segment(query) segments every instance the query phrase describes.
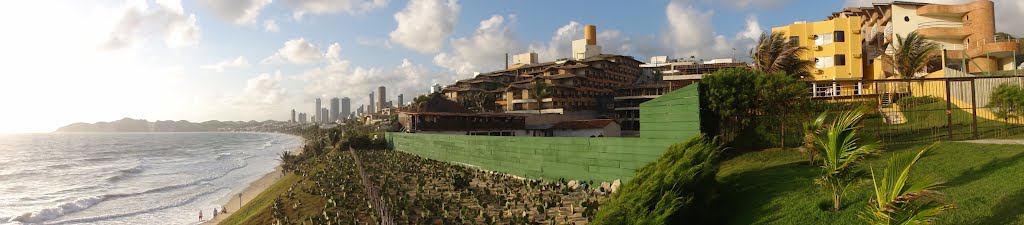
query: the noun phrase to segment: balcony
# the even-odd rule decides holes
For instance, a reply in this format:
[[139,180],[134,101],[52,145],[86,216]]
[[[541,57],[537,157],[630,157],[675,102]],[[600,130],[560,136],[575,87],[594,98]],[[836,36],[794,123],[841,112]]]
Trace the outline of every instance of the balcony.
[[931,38],[954,38],[961,39],[966,37],[971,34],[971,31],[967,29],[963,29],[965,24],[961,22],[945,21],[932,21],[930,22],[926,22],[919,24],[917,29],[918,33],[924,36]]

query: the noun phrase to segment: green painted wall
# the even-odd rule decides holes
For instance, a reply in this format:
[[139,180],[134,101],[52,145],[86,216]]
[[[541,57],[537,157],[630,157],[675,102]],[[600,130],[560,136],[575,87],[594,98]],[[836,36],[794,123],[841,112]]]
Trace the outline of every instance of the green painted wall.
[[399,133],[388,133],[388,137],[394,149],[437,160],[466,164],[488,170],[496,171],[531,178],[556,179],[561,178],[582,180],[609,181],[619,179],[628,180],[634,175],[634,171],[659,157],[670,145],[687,140],[699,134],[699,111],[697,92],[697,85],[691,85],[640,105],[641,133],[640,138],[622,138],[612,137],[596,138],[574,137],[510,137]]

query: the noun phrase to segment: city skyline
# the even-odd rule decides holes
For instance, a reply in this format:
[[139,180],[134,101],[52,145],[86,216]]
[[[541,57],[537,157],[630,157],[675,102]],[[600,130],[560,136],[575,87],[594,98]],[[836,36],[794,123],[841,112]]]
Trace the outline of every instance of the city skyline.
[[[871,4],[866,0],[822,1],[799,0],[737,1],[681,0],[631,2],[629,8],[576,1],[555,2],[537,10],[534,3],[425,0],[421,1],[338,1],[325,4],[307,4],[303,0],[274,2],[259,0],[233,2],[154,0],[138,1],[107,0],[101,1],[64,1],[59,4],[28,1],[7,2],[0,7],[1,23],[14,35],[5,36],[3,59],[9,63],[9,74],[0,78],[0,99],[8,110],[0,121],[0,133],[25,132],[48,132],[68,123],[110,121],[126,117],[153,120],[284,120],[292,107],[307,113],[314,98],[349,97],[356,102],[367,102],[365,91],[386,84],[391,97],[401,94],[411,99],[427,92],[432,84],[450,84],[473,74],[502,68],[504,55],[537,52],[542,62],[569,55],[569,40],[579,39],[583,24],[599,25],[605,51],[632,56],[642,61],[653,55],[668,55],[676,59],[693,55],[702,58],[744,57],[745,51],[759,33],[797,21],[817,21],[825,19],[821,14],[804,12],[840,11],[843,7]],[[1017,1],[997,1],[997,15],[1021,15],[1024,3]],[[1024,22],[997,17],[996,30],[1021,35]],[[578,8],[572,13],[555,11],[567,7]],[[923,2],[958,3],[965,1],[935,0]],[[33,18],[32,23],[23,23],[20,18]],[[629,19],[610,15],[635,15]],[[75,108],[74,113],[62,113],[68,108]]]

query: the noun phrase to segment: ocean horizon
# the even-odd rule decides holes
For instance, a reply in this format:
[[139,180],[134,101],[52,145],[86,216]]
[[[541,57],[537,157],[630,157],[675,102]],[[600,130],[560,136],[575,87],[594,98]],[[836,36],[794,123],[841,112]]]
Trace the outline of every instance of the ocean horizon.
[[41,133],[0,135],[0,212],[0,224],[198,224],[201,210],[206,220],[212,217],[213,210],[244,189],[252,182],[269,173],[280,163],[277,159],[279,153],[293,150],[302,144],[302,138],[293,135],[264,133]]

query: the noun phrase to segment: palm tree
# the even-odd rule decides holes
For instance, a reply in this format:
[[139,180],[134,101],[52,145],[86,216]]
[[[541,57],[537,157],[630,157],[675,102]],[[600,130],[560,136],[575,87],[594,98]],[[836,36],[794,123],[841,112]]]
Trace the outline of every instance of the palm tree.
[[824,131],[816,140],[817,148],[821,151],[823,174],[816,182],[828,191],[833,202],[832,210],[837,211],[841,209],[842,198],[845,194],[845,190],[855,177],[852,170],[862,159],[880,149],[879,143],[875,142],[862,143],[863,141],[858,133],[862,126],[862,122],[866,113],[869,109],[865,107],[859,107],[858,109],[847,111],[839,115]]
[[772,74],[778,72],[784,72],[789,75],[798,78],[808,77],[811,74],[807,71],[813,65],[813,61],[801,59],[801,55],[809,49],[800,46],[798,42],[787,40],[783,33],[774,32],[770,34],[764,33],[761,35],[755,48],[750,51],[753,63],[753,68],[766,74]]
[[543,108],[542,99],[550,97],[549,87],[547,83],[541,78],[537,78],[534,82],[534,86],[530,91],[531,96],[535,99],[538,105],[538,114],[540,114]]
[[913,166],[936,144],[932,144],[919,152],[915,155],[906,153],[892,156],[889,160],[889,164],[879,179],[876,179],[873,169],[872,176],[875,198],[871,200],[867,209],[860,215],[861,219],[870,224],[886,225],[893,224],[931,224],[938,215],[953,206],[943,203],[940,197],[941,193],[935,190],[943,183],[930,176],[910,177]]
[[896,34],[897,41],[893,44],[894,54],[883,54],[882,58],[885,63],[892,66],[894,71],[898,77],[903,79],[914,78],[917,72],[927,71],[928,65],[933,63],[941,57],[937,53],[939,50],[939,44],[926,40],[915,31],[910,33],[905,37]]
[[808,162],[811,166],[816,164],[814,159],[815,155],[819,154],[818,147],[814,144],[817,137],[821,132],[824,127],[824,122],[826,118],[827,114],[825,113],[821,113],[814,120],[806,122],[803,125],[804,130],[803,145],[801,149],[809,158]]

